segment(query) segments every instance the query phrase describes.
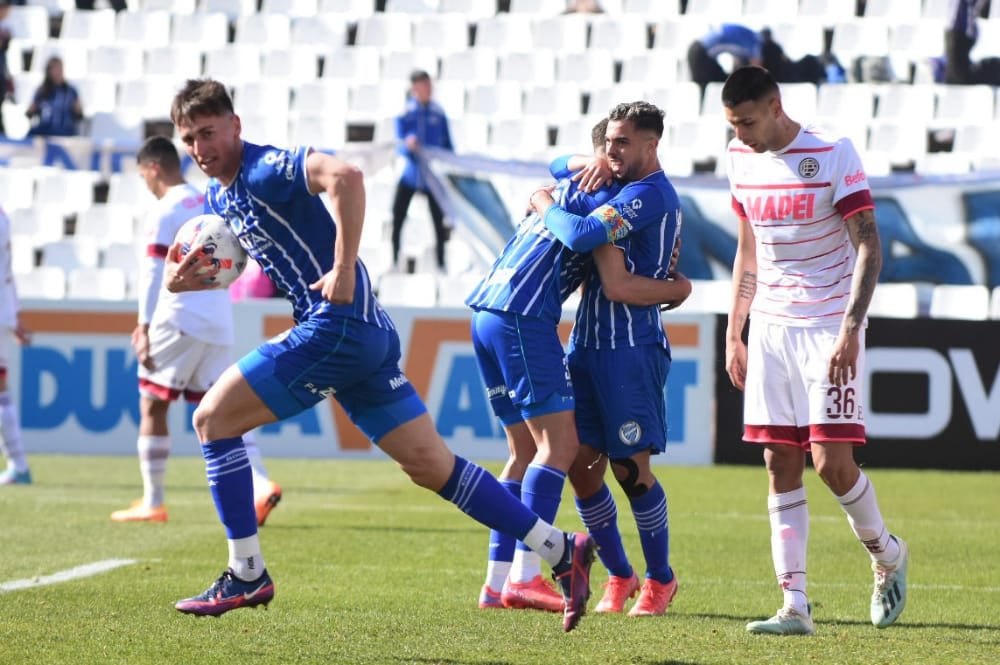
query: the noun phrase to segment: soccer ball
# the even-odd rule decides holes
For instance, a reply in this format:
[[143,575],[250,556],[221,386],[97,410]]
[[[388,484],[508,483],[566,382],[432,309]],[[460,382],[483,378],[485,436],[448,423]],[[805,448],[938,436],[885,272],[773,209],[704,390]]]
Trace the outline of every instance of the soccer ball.
[[223,218],[213,214],[203,214],[188,220],[177,233],[176,241],[181,243],[180,254],[183,259],[194,247],[203,246],[203,252],[212,256],[212,264],[220,270],[212,279],[225,289],[238,278],[247,265],[248,256]]

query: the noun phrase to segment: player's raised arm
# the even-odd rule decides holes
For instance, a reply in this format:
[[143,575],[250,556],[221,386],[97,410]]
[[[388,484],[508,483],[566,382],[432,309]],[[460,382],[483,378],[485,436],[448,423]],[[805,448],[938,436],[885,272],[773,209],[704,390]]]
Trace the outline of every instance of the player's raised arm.
[[315,195],[325,191],[329,196],[334,222],[337,227],[337,238],[334,251],[334,262],[332,270],[311,288],[322,288],[324,298],[335,304],[345,304],[353,301],[355,281],[355,268],[364,220],[366,197],[362,172],[359,168],[330,155],[314,151],[308,155],[306,163],[306,175],[309,191]]

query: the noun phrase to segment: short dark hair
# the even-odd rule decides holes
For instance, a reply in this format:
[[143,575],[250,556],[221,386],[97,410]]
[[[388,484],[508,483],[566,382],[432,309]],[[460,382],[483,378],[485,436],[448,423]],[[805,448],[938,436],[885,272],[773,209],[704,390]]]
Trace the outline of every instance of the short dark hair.
[[170,139],[164,136],[153,136],[146,139],[140,148],[136,156],[137,164],[155,163],[161,167],[164,171],[173,172],[180,170],[180,159],[176,147]]
[[411,84],[416,83],[420,81],[430,80],[431,77],[427,71],[419,69],[411,71],[410,80]]
[[606,116],[593,126],[591,133],[592,145],[595,150],[604,146],[606,138],[606,131],[609,120]]
[[197,116],[214,115],[226,115],[234,113],[234,106],[228,91],[222,83],[212,79],[188,79],[183,87],[174,97],[171,108],[171,119],[176,126],[182,121],[190,121]]
[[731,108],[748,101],[759,101],[771,95],[779,95],[779,88],[776,81],[767,69],[759,66],[744,66],[733,71],[724,83],[721,95],[722,105],[727,108]]
[[609,120],[617,121],[628,120],[632,122],[637,129],[653,131],[658,138],[662,138],[664,127],[664,112],[656,106],[646,101],[636,101],[627,103],[621,103],[612,108],[608,116]]

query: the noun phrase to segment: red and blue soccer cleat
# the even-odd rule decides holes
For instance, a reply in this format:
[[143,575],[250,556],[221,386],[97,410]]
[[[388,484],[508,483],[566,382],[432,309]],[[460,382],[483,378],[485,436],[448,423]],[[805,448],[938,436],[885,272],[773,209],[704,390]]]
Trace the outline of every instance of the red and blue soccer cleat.
[[201,616],[219,616],[231,610],[268,604],[274,598],[274,584],[266,570],[260,578],[251,582],[240,580],[233,573],[231,569],[227,569],[205,592],[197,596],[177,601],[175,608],[181,612]]

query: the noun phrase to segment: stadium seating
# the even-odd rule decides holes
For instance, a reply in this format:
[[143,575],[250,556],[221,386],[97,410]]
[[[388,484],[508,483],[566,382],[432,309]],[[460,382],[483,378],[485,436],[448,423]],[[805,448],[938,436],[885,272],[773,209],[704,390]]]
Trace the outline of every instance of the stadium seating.
[[936,318],[983,320],[988,318],[990,310],[990,292],[986,286],[976,284],[974,285],[938,285],[934,286],[931,297],[929,313],[931,317]]
[[70,270],[67,277],[67,290],[66,294],[67,298],[105,300],[121,300],[125,298],[127,293],[127,285],[126,274],[122,269],[115,267],[81,267]]
[[378,282],[378,297],[380,302],[387,306],[428,307],[434,307],[437,303],[437,281],[434,275],[427,273],[386,273],[381,276]]
[[869,316],[892,318],[915,318],[919,312],[919,295],[917,287],[911,283],[881,282],[876,287],[868,311]]
[[65,298],[67,289],[66,275],[64,270],[57,266],[38,266],[23,274],[18,275],[17,282],[18,295],[20,299],[44,299],[61,300]]
[[[10,215],[37,226],[17,236],[22,246],[40,247],[66,237],[66,222],[85,243],[127,206],[135,219],[151,197],[135,174],[108,173],[108,150],[134,148],[145,134],[147,121],[167,121],[174,92],[185,78],[216,75],[230,84],[247,139],[340,148],[352,141],[391,142],[411,69],[425,68],[435,80],[435,96],[450,115],[454,142],[460,151],[533,157],[548,149],[567,151],[584,147],[596,117],[624,98],[647,98],[666,110],[666,130],[660,153],[666,172],[685,176],[698,170],[722,173],[723,155],[730,131],[723,118],[718,84],[709,85],[704,95],[690,80],[685,55],[690,42],[721,16],[756,27],[768,26],[791,57],[820,53],[825,38],[845,66],[858,56],[891,55],[894,84],[783,84],[784,106],[795,120],[816,122],[851,138],[862,153],[869,176],[909,168],[924,176],[1000,167],[995,146],[1000,144],[1000,91],[990,86],[934,85],[931,59],[942,55],[946,0],[867,0],[862,18],[849,0],[605,0],[605,14],[563,14],[565,0],[511,0],[507,12],[484,0],[130,0],[128,11],[78,10],[70,0],[41,0],[11,8],[12,52],[26,55],[9,59],[16,102],[3,105],[9,138],[23,137],[29,127],[23,111],[41,81],[45,63],[51,55],[62,55],[67,78],[79,88],[85,112],[82,134],[102,146],[101,173],[86,171],[89,184],[61,187],[47,170],[0,169],[0,199]],[[993,2],[989,19],[980,20],[981,34],[972,58],[1000,55],[1000,2]],[[58,143],[83,169],[90,166],[90,155],[71,139]],[[108,183],[108,206],[95,205],[93,185],[100,179]],[[369,179],[371,187],[394,176],[383,172]],[[391,190],[378,214],[386,216]]]

